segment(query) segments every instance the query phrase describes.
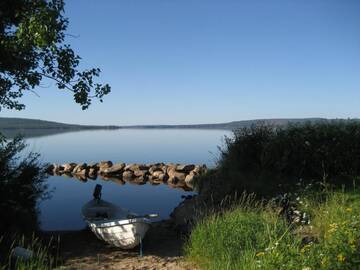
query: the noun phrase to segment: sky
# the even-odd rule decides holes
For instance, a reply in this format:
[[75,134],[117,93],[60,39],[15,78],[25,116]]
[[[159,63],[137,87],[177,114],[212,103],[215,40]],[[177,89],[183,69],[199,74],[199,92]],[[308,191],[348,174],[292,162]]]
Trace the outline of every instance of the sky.
[[70,93],[56,89],[55,84],[47,82],[35,90],[39,96],[29,93],[21,100],[27,105],[24,111],[1,111],[0,116],[34,118],[69,123],[106,125],[215,123],[249,119],[322,117],[331,118],[360,118],[360,1],[306,0],[216,0],[115,0],[109,1],[65,0],[65,16],[69,18],[67,41],[82,58],[81,68],[99,67],[102,71],[100,81],[111,84],[112,90],[103,103],[95,102],[85,112],[74,102]]

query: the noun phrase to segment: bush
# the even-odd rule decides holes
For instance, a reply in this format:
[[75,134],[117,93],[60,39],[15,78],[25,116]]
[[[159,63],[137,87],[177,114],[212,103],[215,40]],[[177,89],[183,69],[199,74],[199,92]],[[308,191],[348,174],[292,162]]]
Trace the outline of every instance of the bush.
[[20,158],[21,151],[23,151],[26,146],[22,138],[16,137],[11,141],[7,141],[2,137],[0,140],[0,208],[1,214],[0,227],[3,237],[0,247],[1,260],[5,259],[1,256],[6,253],[13,240],[13,235],[25,234],[29,235],[38,229],[37,208],[37,202],[48,195],[46,191],[44,167],[39,164],[38,160],[39,154],[29,153],[25,158]]
[[360,121],[335,121],[315,124],[311,123],[293,125],[283,128],[262,125],[249,128],[243,128],[235,131],[233,137],[224,139],[226,146],[222,149],[217,171],[208,176],[200,178],[198,185],[201,193],[206,193],[221,199],[226,195],[236,191],[240,193],[244,190],[265,196],[273,195],[284,191],[288,191],[300,181],[307,183],[315,181],[320,181],[338,184],[352,185],[355,180],[360,176]]

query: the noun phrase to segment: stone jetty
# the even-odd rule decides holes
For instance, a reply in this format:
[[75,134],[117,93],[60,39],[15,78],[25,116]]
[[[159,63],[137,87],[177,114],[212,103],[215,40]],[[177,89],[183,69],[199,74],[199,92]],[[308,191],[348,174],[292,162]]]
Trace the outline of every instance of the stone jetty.
[[154,185],[164,183],[173,187],[177,187],[190,190],[194,188],[194,182],[197,177],[207,172],[207,167],[204,165],[164,163],[146,164],[136,164],[114,163],[111,161],[101,161],[97,163],[78,163],[52,164],[47,169],[47,173],[53,175],[61,175],[69,177],[75,177],[83,182],[89,179],[95,180],[98,176],[105,180],[111,180],[120,184],[125,184],[126,182],[134,184],[144,184],[148,182]]

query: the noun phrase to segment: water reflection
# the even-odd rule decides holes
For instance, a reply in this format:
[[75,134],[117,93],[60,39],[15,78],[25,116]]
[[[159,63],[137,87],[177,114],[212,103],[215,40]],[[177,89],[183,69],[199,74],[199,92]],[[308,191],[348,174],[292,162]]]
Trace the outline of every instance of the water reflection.
[[[89,163],[104,160],[121,161],[127,163],[140,163],[144,164],[162,162],[166,163],[205,164],[209,167],[213,166],[217,156],[217,146],[221,145],[224,135],[230,135],[230,131],[218,130],[191,130],[182,129],[160,130],[123,129],[119,130],[101,130],[66,133],[43,137],[28,138],[29,151],[40,152],[43,162],[62,164],[68,162],[85,162]],[[88,177],[80,176],[74,177],[70,174],[61,176],[50,176],[47,181],[50,190],[54,190],[51,199],[39,203],[41,228],[45,230],[75,230],[85,228],[80,212],[82,205],[91,199],[93,190],[96,184],[101,184],[103,188],[103,199],[140,214],[146,214],[151,212],[158,213],[162,219],[167,218],[172,211],[181,201],[181,196],[192,194],[188,189],[174,185],[150,180],[146,181],[126,181],[122,178],[110,176],[100,177]]]

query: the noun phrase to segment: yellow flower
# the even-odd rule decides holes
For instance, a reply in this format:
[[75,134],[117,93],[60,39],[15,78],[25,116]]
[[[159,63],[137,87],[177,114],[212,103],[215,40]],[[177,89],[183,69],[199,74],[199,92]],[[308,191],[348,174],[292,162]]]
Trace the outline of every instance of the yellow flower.
[[337,256],[337,260],[342,263],[343,262],[344,262],[346,258],[345,257],[344,255],[340,254]]
[[266,254],[263,252],[258,252],[256,255],[256,257],[262,256]]
[[306,245],[300,250],[302,254],[303,253],[306,252],[309,248],[310,250],[311,244],[308,244]]
[[352,212],[352,208],[346,208],[347,213],[348,212]]

